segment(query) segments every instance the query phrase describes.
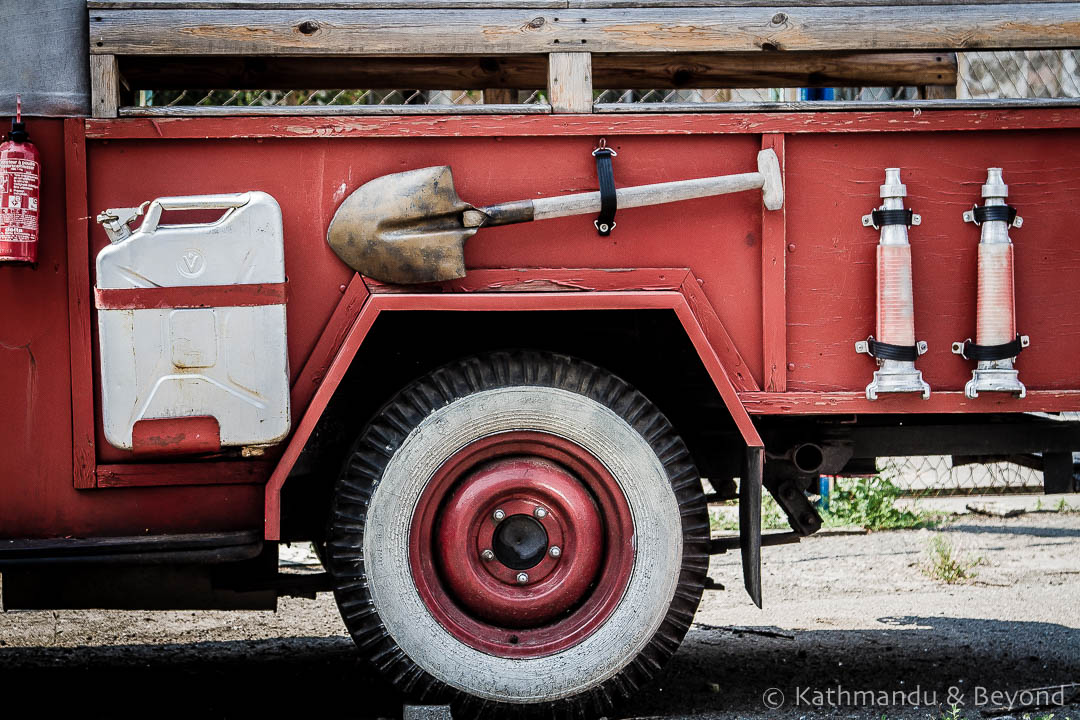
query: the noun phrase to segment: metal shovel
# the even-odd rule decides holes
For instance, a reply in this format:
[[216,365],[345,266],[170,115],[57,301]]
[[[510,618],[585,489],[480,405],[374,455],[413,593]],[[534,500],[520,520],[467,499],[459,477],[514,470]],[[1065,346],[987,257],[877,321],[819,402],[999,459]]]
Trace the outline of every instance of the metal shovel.
[[[455,192],[450,166],[438,166],[382,176],[359,187],[339,207],[328,229],[328,243],[344,262],[362,274],[383,282],[409,284],[440,282],[465,276],[464,243],[481,228],[599,212],[601,204],[599,191],[511,202],[477,208],[461,200]],[[678,181],[616,189],[618,208],[625,209],[757,189],[762,189],[765,208],[776,211],[783,206],[784,194],[778,160],[772,149],[759,151],[757,172]]]

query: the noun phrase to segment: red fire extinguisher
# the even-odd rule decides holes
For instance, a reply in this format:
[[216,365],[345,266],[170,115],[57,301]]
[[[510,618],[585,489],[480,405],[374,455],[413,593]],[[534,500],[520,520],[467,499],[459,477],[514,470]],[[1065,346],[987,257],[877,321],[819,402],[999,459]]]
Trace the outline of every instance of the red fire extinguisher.
[[36,147],[31,143],[21,116],[21,97],[17,97],[17,109],[7,141],[0,145],[0,262],[36,263],[39,231],[41,170],[40,155]]

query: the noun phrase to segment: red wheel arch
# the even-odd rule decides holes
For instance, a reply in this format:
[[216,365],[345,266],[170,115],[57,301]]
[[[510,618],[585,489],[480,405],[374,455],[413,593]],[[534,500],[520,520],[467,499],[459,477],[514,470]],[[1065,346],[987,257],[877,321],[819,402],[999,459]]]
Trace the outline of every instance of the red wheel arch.
[[343,299],[300,376],[293,394],[293,407],[306,407],[265,488],[264,536],[268,540],[280,540],[281,490],[289,473],[366,336],[382,311],[428,311],[629,310],[662,309],[674,311],[748,447],[759,448],[764,444],[739,397],[739,392],[756,392],[760,389],[717,315],[701,291],[698,279],[685,267],[617,271],[598,269],[473,270],[467,278],[438,287],[439,292],[414,292],[412,288],[386,285],[354,276]]

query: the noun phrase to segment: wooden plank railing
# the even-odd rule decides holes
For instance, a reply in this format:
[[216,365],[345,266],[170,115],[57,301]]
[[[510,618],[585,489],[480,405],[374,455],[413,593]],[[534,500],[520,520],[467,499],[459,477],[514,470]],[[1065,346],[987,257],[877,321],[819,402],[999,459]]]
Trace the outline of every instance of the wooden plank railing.
[[[913,0],[802,0],[780,6],[733,0],[322,0],[91,0],[88,5],[94,115],[116,116],[124,79],[130,89],[155,81],[155,89],[191,84],[194,76],[218,87],[273,87],[268,77],[293,79],[310,88],[316,79],[330,87],[443,87],[502,89],[547,87],[553,112],[589,112],[593,87],[795,87],[845,85],[949,85],[956,82],[956,61],[949,49],[987,49],[1080,47],[1080,2]],[[251,59],[264,62],[253,78]]]

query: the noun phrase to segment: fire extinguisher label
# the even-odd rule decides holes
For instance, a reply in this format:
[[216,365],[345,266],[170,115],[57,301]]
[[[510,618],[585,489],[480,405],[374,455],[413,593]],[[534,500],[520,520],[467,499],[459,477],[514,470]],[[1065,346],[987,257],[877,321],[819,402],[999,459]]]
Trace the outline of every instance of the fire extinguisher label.
[[19,243],[31,243],[36,241],[38,230],[39,164],[33,160],[13,158],[2,158],[0,162],[0,242]]

